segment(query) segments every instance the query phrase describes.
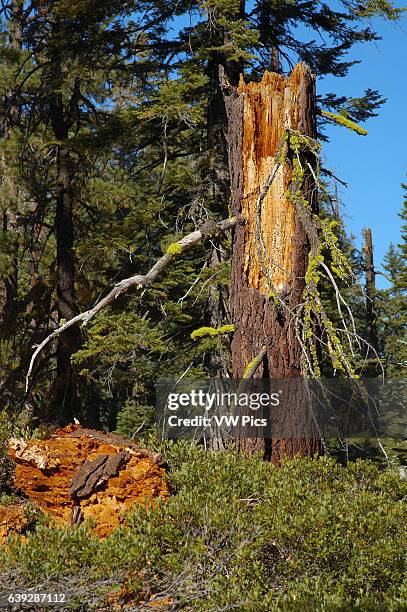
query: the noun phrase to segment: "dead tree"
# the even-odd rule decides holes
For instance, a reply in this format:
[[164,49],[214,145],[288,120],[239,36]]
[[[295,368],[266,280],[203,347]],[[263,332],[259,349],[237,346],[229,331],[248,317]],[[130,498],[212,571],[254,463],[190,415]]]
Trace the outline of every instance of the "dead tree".
[[[257,363],[253,377],[280,379],[302,377],[302,349],[294,321],[302,305],[306,274],[311,248],[309,234],[306,230],[306,218],[288,195],[295,177],[289,151],[283,154],[282,149],[289,133],[302,135],[315,140],[316,132],[315,80],[308,67],[300,63],[287,78],[275,73],[266,73],[260,83],[245,83],[242,78],[238,87],[233,87],[225,78],[223,86],[229,123],[229,156],[231,180],[231,206],[233,213],[240,220],[234,232],[231,295],[231,312],[235,330],[232,342],[233,376],[237,379],[244,377],[250,364]],[[323,452],[321,439],[275,437],[271,431],[269,439],[247,439],[238,441],[240,448],[249,453],[263,449],[266,458],[278,464],[283,457],[297,454],[310,455]],[[316,187],[312,165],[316,161],[304,158],[300,163],[311,169],[299,188],[312,209],[316,213]],[[290,409],[295,412],[301,409],[301,403],[292,397]],[[302,416],[294,413],[294,419]]]
[[363,229],[364,245],[365,281],[365,285],[366,305],[365,309],[366,331],[366,339],[374,350],[377,351],[378,345],[378,338],[376,318],[375,307],[375,296],[376,292],[375,279],[374,258],[372,236],[372,232],[370,228]]
[[[319,145],[316,139],[315,80],[308,67],[300,63],[287,78],[275,73],[266,73],[260,83],[231,85],[223,74],[221,81],[229,123],[228,145],[231,180],[231,207],[233,216],[223,221],[206,225],[168,246],[166,253],[158,260],[147,274],[136,274],[119,282],[92,308],[71,318],[54,331],[37,346],[32,356],[26,382],[28,387],[37,357],[50,342],[77,326],[85,325],[120,295],[150,285],[173,259],[203,240],[234,228],[230,308],[233,324],[227,333],[234,331],[232,343],[233,375],[239,381],[254,378],[283,380],[286,392],[281,420],[286,420],[294,434],[273,425],[266,437],[238,440],[241,449],[249,453],[262,449],[266,458],[280,465],[283,458],[297,454],[310,455],[322,453],[323,443],[318,428],[308,429],[311,414],[306,403],[305,389],[297,382],[321,376],[322,357],[329,359],[334,371],[351,379],[357,378],[356,363],[359,351],[367,343],[357,333],[354,318],[336,280],[353,281],[351,265],[339,247],[335,229],[337,222],[318,215],[316,195],[319,184]],[[336,322],[330,320],[318,288],[322,279],[332,284],[339,318]],[[329,265],[323,260],[328,255]],[[297,381],[290,386],[286,381]]]

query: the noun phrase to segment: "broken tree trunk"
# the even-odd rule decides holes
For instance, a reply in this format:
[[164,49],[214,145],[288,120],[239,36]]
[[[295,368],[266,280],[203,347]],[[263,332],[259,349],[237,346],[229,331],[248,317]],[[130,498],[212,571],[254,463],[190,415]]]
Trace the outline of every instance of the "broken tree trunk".
[[[225,80],[223,86],[229,123],[229,156],[232,194],[231,201],[232,212],[242,221],[236,226],[233,244],[231,310],[235,331],[232,343],[233,378],[241,379],[245,374],[248,365],[263,351],[262,359],[252,377],[282,379],[302,377],[301,346],[297,337],[293,318],[301,304],[310,247],[305,230],[294,205],[287,196],[292,176],[291,164],[284,160],[276,171],[276,157],[280,142],[287,129],[295,130],[308,137],[316,138],[315,81],[310,69],[304,64],[299,64],[287,78],[275,73],[265,73],[260,83],[245,83],[242,78],[236,89]],[[322,452],[322,441],[318,439],[276,437],[271,431],[269,439],[244,439],[239,441],[239,448],[250,454],[259,450],[263,450],[266,458],[279,465],[283,457],[297,454],[310,455]],[[315,209],[315,184],[311,172],[302,187],[303,195]],[[293,412],[293,418],[298,421],[301,404],[300,398],[292,397],[287,408]],[[262,239],[268,260],[261,262],[258,245]],[[275,177],[266,193],[264,188],[272,173]],[[270,296],[271,292],[278,296],[277,304]],[[258,201],[265,195],[260,208]]]

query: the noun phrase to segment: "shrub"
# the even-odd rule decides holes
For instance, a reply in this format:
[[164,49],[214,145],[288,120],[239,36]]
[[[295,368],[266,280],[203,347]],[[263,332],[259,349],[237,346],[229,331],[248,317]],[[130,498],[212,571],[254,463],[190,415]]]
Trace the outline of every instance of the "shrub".
[[120,412],[118,413],[116,431],[122,435],[135,438],[142,441],[154,430],[156,420],[154,407],[146,405],[137,405],[133,400],[128,400]]
[[85,528],[57,530],[42,526],[23,543],[19,538],[13,539],[3,557],[3,568],[17,570],[23,581],[42,583],[51,575],[62,581],[76,575],[87,576],[89,597],[94,601],[94,585],[104,577],[131,592],[136,605],[158,593],[176,609],[197,610],[335,610],[402,610],[406,600],[405,566],[406,482],[390,471],[381,472],[372,463],[359,461],[344,468],[329,458],[314,460],[300,458],[288,461],[279,469],[256,458],[252,459],[232,453],[210,454],[185,442],[166,444],[166,454],[171,469],[169,477],[173,495],[154,510],[139,508],[127,517],[127,523],[102,542],[90,537]]

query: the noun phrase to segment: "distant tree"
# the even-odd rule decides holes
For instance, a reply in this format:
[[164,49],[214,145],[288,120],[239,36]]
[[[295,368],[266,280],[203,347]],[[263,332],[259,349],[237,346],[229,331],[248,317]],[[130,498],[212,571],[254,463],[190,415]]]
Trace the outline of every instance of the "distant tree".
[[[379,318],[379,337],[381,341],[381,350],[383,357],[387,376],[400,377],[406,374],[407,370],[407,313],[406,309],[407,291],[407,197],[405,196],[402,211],[400,215],[404,222],[401,231],[401,243],[395,246],[391,244],[386,255],[384,265],[385,275],[390,284],[388,288],[378,292]],[[403,185],[405,191],[407,186]]]
[[365,279],[366,303],[366,335],[372,347],[376,350],[378,341],[377,334],[377,325],[375,309],[376,293],[375,271],[374,262],[374,257],[372,233],[370,228],[367,228],[363,231],[364,245],[363,251],[364,255]]

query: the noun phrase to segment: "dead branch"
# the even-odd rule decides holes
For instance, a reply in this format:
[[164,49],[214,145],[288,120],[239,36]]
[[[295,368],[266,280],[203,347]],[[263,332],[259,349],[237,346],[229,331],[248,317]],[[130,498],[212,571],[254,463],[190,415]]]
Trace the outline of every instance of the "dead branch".
[[[145,275],[134,275],[117,283],[109,293],[103,298],[92,308],[74,317],[56,329],[43,340],[36,348],[31,358],[29,367],[26,378],[26,392],[28,391],[30,379],[36,359],[43,349],[53,340],[68,329],[75,325],[79,325],[84,326],[102,310],[117,299],[121,295],[125,294],[130,289],[134,287],[139,288],[150,285],[171,262],[175,257],[188,250],[208,236],[204,229],[198,229],[182,238],[182,239],[175,243],[176,247],[175,252],[165,253]],[[237,221],[235,216],[217,223],[215,228],[219,231],[225,231],[230,229],[236,225]]]

